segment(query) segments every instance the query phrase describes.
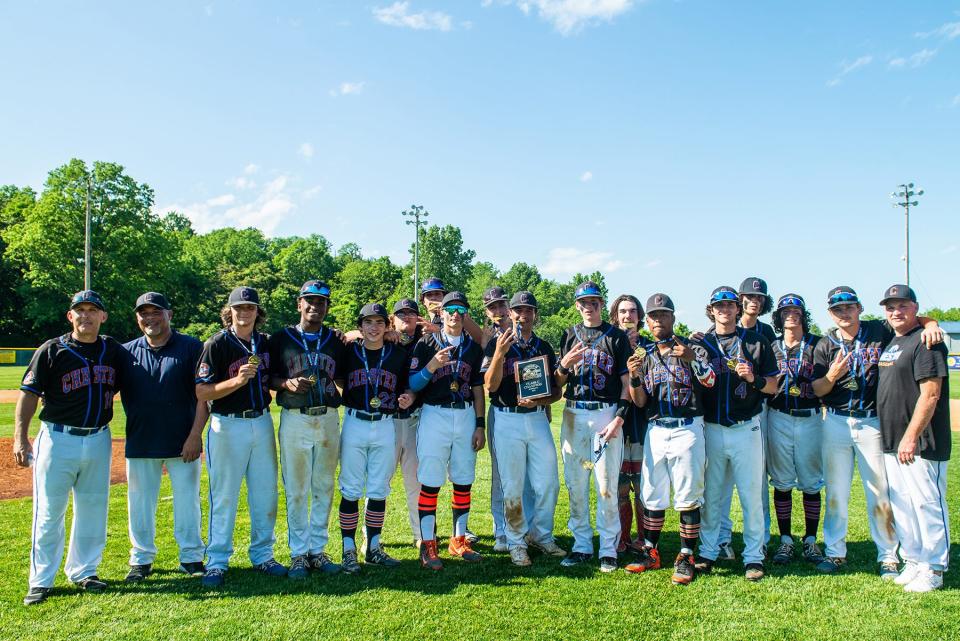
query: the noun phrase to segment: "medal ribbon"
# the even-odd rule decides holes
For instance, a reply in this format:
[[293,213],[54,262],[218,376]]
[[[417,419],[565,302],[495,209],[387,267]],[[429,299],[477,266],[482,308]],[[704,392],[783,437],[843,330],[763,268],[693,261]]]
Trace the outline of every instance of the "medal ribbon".
[[[790,351],[787,347],[784,339],[780,339],[780,344],[784,355],[785,363],[785,378],[784,383],[785,407],[789,410],[790,388]],[[795,379],[799,382],[799,375],[802,368],[804,356],[804,351],[806,343],[806,335],[804,335],[800,343],[799,350],[799,358],[796,369],[796,374]],[[799,406],[799,399],[795,399],[795,406]]]
[[[377,411],[380,405],[379,402],[375,408],[370,405],[370,369],[367,356],[367,350],[362,341],[355,349],[356,353],[361,357],[366,375],[366,379],[364,392],[365,396],[365,408],[370,410]],[[379,386],[383,363],[387,353],[387,347],[385,344],[381,349],[380,359],[376,369],[376,381],[373,392],[373,397],[379,398]]]
[[[456,350],[456,360],[454,368],[454,380],[453,382],[457,384],[458,388],[456,392],[451,390],[452,395],[461,399],[463,398],[460,392],[460,386],[459,375],[462,356],[465,344],[469,337],[465,333],[461,333],[460,338],[460,342]],[[452,346],[452,343],[448,341],[445,333],[441,330],[439,334],[440,339],[440,343],[442,347]]]
[[[307,358],[307,361],[310,366],[310,373],[317,377],[317,382],[312,386],[319,391],[318,405],[323,405],[324,386],[318,368],[320,354],[322,348],[329,340],[334,332],[328,331],[326,337],[321,340],[324,328],[323,326],[317,334],[309,334],[303,331],[299,323],[296,327],[300,340],[287,327],[285,330],[290,337],[304,352]],[[315,337],[316,341],[314,349],[310,350],[308,336]],[[308,390],[308,406],[312,405],[311,403],[313,390]]]
[[[614,325],[610,325],[607,330],[600,335],[591,345],[587,345],[587,341],[583,338],[577,329],[577,326],[573,326],[575,335],[580,342],[588,346],[584,356],[585,360],[588,352],[592,352],[603,338],[612,331]],[[590,373],[589,382],[590,400],[594,399],[593,374],[593,362],[589,364]],[[583,380],[587,367],[582,365],[580,371],[579,384],[582,391],[584,385]],[[588,329],[584,325],[584,330]]]
[[[263,389],[261,381],[259,357],[257,355],[257,339],[258,333],[255,329],[250,338],[251,349],[248,349],[238,337],[233,327],[231,326],[228,333],[234,340],[249,356],[258,358],[257,367],[257,373],[256,378],[260,401],[259,407],[253,407],[256,405],[254,401],[252,390],[249,390],[250,395],[251,409],[259,409],[265,406],[263,395]],[[248,387],[252,381],[248,381]]]
[[[860,402],[861,408],[863,403],[863,387],[865,387],[865,379],[863,386],[859,385],[857,369],[860,368],[862,373],[865,374],[865,368],[863,364],[863,360],[860,355],[861,343],[861,336],[864,330],[864,325],[861,323],[854,341],[852,363],[850,369],[850,375],[853,381],[857,386],[857,389],[850,389],[850,399],[849,403],[852,409],[854,401],[854,395],[859,389],[861,393],[861,400]],[[841,337],[840,346],[845,357],[849,351],[846,347],[846,342]],[[839,337],[839,330],[837,331]]]
[[[714,334],[718,348],[725,362],[735,358],[731,355],[728,355],[723,346],[718,334],[714,330]],[[735,342],[737,349],[737,359],[743,353],[742,345],[742,336],[740,333],[741,329],[738,329],[735,333]],[[733,370],[727,367],[728,372],[733,373]]]

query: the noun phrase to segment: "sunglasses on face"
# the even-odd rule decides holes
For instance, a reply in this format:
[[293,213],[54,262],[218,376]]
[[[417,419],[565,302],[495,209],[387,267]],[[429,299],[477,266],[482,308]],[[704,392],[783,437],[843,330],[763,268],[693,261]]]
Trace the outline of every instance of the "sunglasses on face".
[[451,315],[455,314],[466,315],[467,311],[468,311],[466,307],[458,305],[452,305],[444,307],[444,311]]
[[832,305],[840,303],[858,303],[859,301],[858,297],[854,294],[846,292],[841,292],[843,293],[836,294],[830,297],[828,303]]
[[395,317],[402,319],[405,319],[409,317],[415,316],[414,312],[410,311],[399,311],[394,313]]
[[725,301],[737,302],[739,300],[738,295],[731,291],[724,290],[719,292],[715,294],[711,297],[711,304],[714,303]]

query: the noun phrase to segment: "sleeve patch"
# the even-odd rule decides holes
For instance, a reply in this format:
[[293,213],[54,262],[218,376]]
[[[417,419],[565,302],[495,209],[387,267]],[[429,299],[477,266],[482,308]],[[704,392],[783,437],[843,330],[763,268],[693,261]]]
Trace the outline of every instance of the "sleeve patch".
[[36,374],[32,371],[27,371],[22,381],[22,385],[28,386],[33,385],[36,381]]
[[210,374],[210,366],[206,363],[201,363],[199,366],[198,372],[197,374],[198,378],[207,378]]

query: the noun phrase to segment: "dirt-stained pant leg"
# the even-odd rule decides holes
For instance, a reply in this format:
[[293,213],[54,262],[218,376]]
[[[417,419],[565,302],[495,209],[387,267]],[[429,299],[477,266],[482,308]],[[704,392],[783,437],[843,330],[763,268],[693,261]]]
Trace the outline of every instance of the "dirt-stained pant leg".
[[588,411],[569,408],[564,408],[561,429],[561,441],[564,476],[569,498],[569,512],[568,527],[574,537],[573,551],[593,555],[593,530],[590,523],[590,484],[591,470],[584,465],[592,465],[593,455],[591,445],[592,433],[588,426],[584,414]]
[[403,479],[411,531],[414,539],[421,540],[420,526],[418,512],[418,501],[420,486],[417,475],[418,460],[416,450],[416,440],[419,421],[419,410],[407,418],[394,418],[396,437],[395,466],[399,464]]

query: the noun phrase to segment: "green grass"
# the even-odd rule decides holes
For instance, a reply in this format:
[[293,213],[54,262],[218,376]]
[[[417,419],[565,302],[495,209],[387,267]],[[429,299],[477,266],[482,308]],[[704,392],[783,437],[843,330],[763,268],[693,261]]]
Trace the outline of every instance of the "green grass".
[[[837,577],[820,576],[800,561],[784,569],[770,568],[771,575],[757,585],[744,580],[740,563],[724,567],[684,588],[671,586],[668,569],[641,576],[599,573],[595,566],[564,571],[556,560],[534,555],[531,569],[514,568],[506,555],[493,554],[489,508],[490,460],[485,451],[479,458],[470,527],[484,538],[478,549],[488,555],[480,566],[445,559],[445,570],[435,576],[419,569],[410,537],[400,476],[395,477],[383,541],[404,566],[394,571],[366,567],[360,576],[313,577],[302,583],[258,576],[250,570],[246,553],[249,525],[243,504],[235,535],[236,552],[226,588],[220,592],[203,592],[197,580],[176,574],[169,484],[164,481],[158,527],[158,573],[139,586],[123,585],[128,552],[125,485],[111,488],[109,539],[100,575],[115,583],[106,595],[80,595],[59,576],[56,596],[41,607],[26,609],[19,605],[26,588],[32,507],[29,499],[0,502],[0,638],[57,640],[93,635],[97,639],[203,638],[208,639],[268,638],[406,639],[455,638],[468,640],[528,638],[625,639],[925,639],[958,638],[956,612],[960,604],[957,570],[947,574],[946,590],[925,596],[910,595],[876,577],[875,548],[869,541],[862,488],[854,481],[849,541],[850,570]],[[678,550],[676,514],[669,512],[661,547],[666,561]],[[566,490],[562,488],[555,524],[559,543],[569,549]],[[282,487],[276,549],[279,560],[288,561]],[[959,498],[957,465],[950,466],[951,519],[957,524]],[[329,551],[339,559],[339,530],[331,526]],[[445,508],[439,513],[439,531],[449,532],[450,512]],[[800,500],[796,500],[795,523],[802,523]],[[449,483],[441,496],[441,505],[449,505]],[[554,423],[556,434],[560,414],[557,410]],[[954,565],[960,551],[953,546]]]
[[950,398],[953,399],[960,399],[960,371],[951,370],[949,374]]
[[0,390],[14,390],[19,388],[26,366],[8,365],[10,366],[0,366]]

